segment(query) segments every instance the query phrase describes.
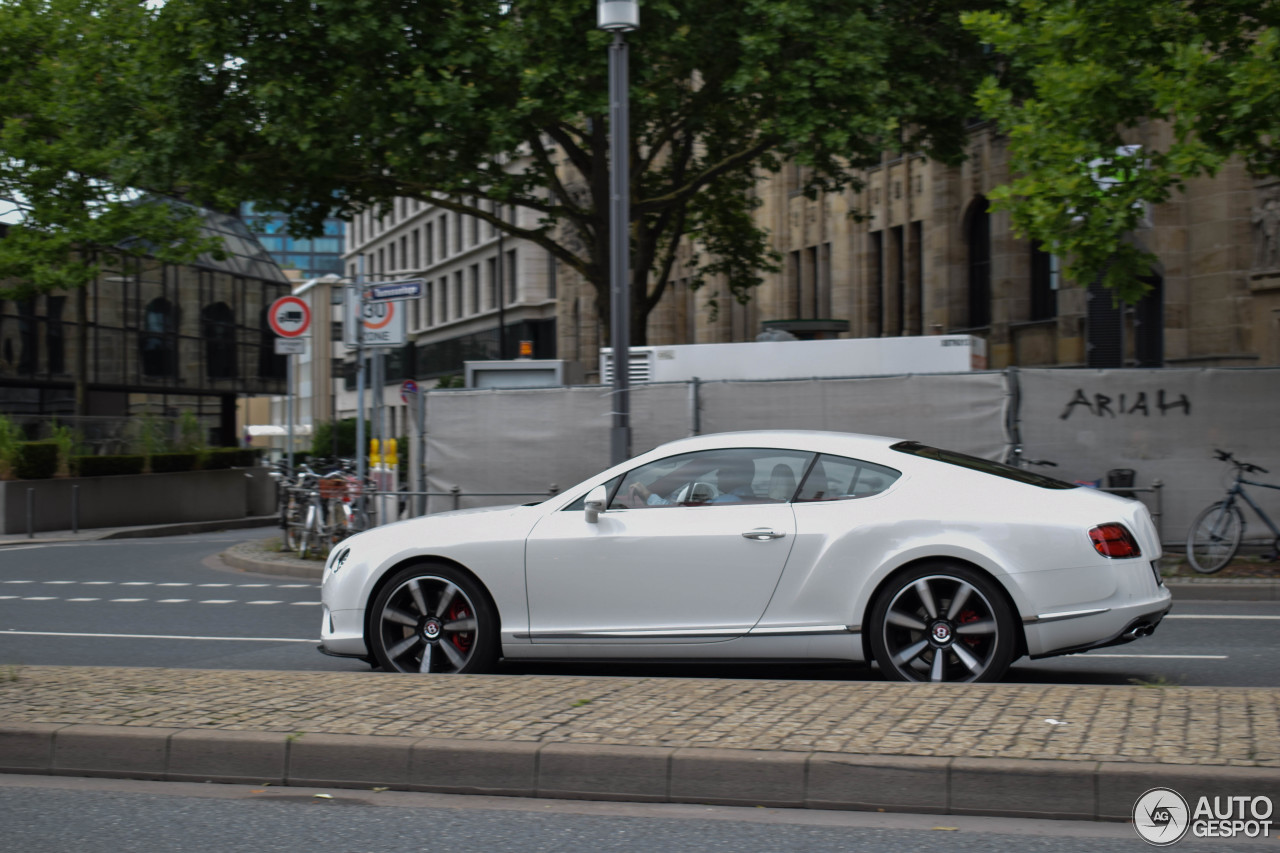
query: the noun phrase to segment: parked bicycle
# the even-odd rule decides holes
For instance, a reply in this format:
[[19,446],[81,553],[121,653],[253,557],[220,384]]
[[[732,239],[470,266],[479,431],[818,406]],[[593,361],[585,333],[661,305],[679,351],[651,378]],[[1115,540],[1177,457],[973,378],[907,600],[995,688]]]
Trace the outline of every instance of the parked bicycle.
[[278,462],[271,474],[280,486],[279,512],[284,548],[305,557],[325,554],[336,544],[351,535],[374,526],[372,507],[361,507],[360,497],[368,493],[373,484],[367,479],[362,485],[353,472],[354,462],[350,460],[336,460],[333,464],[320,466],[321,470],[333,469],[321,474],[304,462],[292,470]]
[[1275,559],[1280,549],[1280,529],[1257,503],[1244,489],[1245,485],[1280,490],[1280,485],[1245,479],[1246,474],[1270,472],[1260,466],[1235,459],[1231,453],[1215,449],[1216,459],[1232,464],[1234,468],[1234,481],[1228,489],[1226,498],[1209,506],[1198,515],[1189,530],[1186,549],[1188,560],[1194,570],[1207,574],[1217,572],[1234,558],[1242,541],[1246,523],[1237,498],[1251,507],[1273,535],[1271,559]]

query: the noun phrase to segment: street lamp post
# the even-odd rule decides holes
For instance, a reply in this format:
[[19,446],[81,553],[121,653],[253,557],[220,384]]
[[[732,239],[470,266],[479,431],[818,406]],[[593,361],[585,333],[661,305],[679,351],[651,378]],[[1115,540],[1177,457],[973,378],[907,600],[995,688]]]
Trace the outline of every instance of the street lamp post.
[[598,0],[598,28],[614,33],[608,56],[610,158],[609,263],[611,304],[611,343],[613,358],[613,424],[611,434],[611,464],[617,464],[631,457],[631,440],[629,378],[630,315],[629,294],[629,128],[628,49],[625,34],[639,26],[639,0]]

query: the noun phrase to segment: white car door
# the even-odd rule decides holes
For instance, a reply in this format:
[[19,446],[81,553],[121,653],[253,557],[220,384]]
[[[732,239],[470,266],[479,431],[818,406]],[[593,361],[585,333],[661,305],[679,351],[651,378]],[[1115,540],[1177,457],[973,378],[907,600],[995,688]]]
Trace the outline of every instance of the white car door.
[[[745,634],[761,617],[779,581],[795,537],[795,518],[788,498],[769,497],[769,474],[781,463],[802,472],[809,455],[772,450],[731,451],[738,457],[754,453],[755,482],[735,497],[727,488],[729,475],[704,453],[679,458],[698,469],[696,490],[681,465],[670,465],[658,472],[670,500],[654,495],[655,506],[639,501],[624,509],[619,499],[592,524],[581,509],[551,513],[537,524],[526,541],[526,573],[533,643],[681,643],[716,642]],[[624,477],[619,496],[637,480],[634,472]],[[700,505],[679,505],[675,501],[708,500]]]

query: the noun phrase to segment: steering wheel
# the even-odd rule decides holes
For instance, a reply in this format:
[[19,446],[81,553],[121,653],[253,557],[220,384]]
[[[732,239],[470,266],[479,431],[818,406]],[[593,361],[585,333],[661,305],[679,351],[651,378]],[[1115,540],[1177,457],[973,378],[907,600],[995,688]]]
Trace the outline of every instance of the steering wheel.
[[681,505],[698,505],[708,503],[719,496],[719,491],[713,484],[702,481],[692,481],[679,488],[671,497],[673,503]]

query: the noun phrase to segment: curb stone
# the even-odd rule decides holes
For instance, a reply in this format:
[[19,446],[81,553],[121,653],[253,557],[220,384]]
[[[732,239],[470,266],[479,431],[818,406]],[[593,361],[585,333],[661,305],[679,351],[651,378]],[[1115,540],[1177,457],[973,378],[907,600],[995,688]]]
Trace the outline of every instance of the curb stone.
[[927,758],[748,750],[490,742],[404,737],[268,733],[113,726],[17,724],[0,726],[0,773],[257,783],[344,788],[364,788],[549,798],[711,804],[1119,821],[1129,820],[1135,799],[1155,783],[1206,796],[1246,793],[1280,799],[1280,768],[1165,765],[989,758]]

